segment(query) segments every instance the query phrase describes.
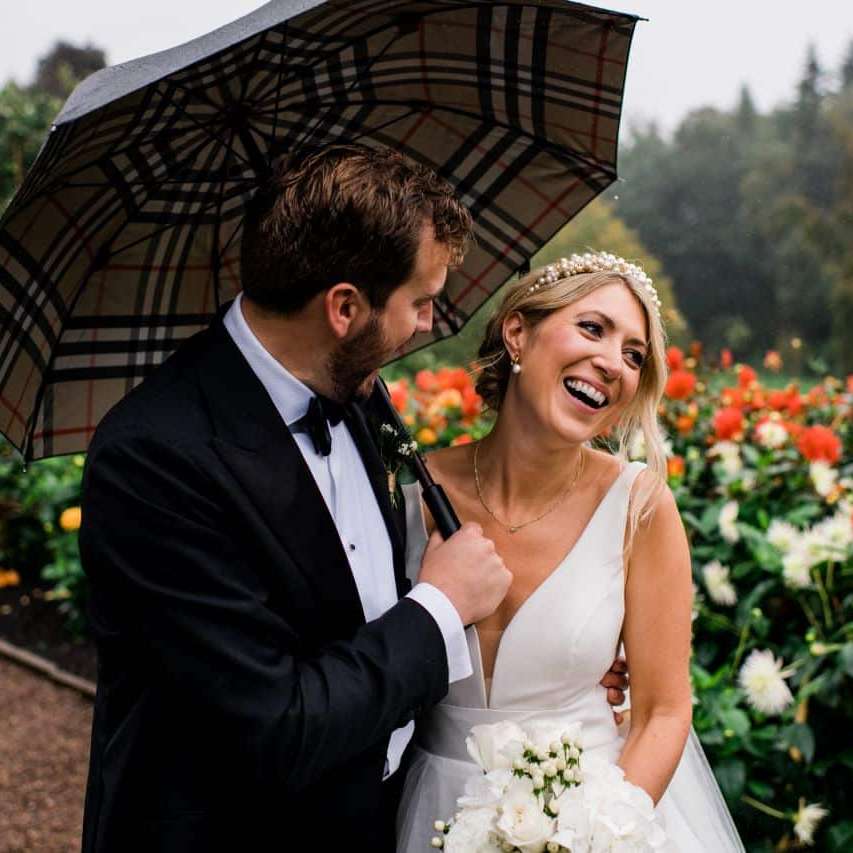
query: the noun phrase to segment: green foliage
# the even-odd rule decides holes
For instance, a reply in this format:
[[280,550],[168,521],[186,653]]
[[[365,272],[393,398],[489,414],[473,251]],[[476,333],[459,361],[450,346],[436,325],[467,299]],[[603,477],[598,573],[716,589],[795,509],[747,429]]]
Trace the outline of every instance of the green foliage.
[[80,484],[84,457],[80,455],[42,460],[25,469],[18,455],[4,440],[0,446],[0,492],[3,496],[3,510],[0,522],[0,565],[18,571],[21,576],[36,584],[41,577],[51,589],[47,597],[58,600],[58,607],[65,614],[72,634],[84,631],[87,587],[78,556],[76,529],[79,524]]
[[59,100],[50,95],[23,89],[12,81],[0,88],[0,215],[5,208],[35,159],[53,120],[61,105]]

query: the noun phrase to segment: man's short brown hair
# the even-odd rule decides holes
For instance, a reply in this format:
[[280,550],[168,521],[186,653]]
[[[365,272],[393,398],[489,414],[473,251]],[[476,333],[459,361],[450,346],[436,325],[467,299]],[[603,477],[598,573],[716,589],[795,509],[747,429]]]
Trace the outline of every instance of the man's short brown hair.
[[341,281],[350,282],[363,291],[373,309],[382,309],[391,293],[412,275],[424,225],[432,224],[435,239],[450,248],[451,264],[460,264],[472,234],[472,218],[449,184],[425,166],[409,161],[395,151],[340,144],[298,154],[280,165],[266,186],[262,187],[249,205],[244,221],[241,251],[241,275],[244,293],[257,304],[283,314],[300,310],[316,295]]

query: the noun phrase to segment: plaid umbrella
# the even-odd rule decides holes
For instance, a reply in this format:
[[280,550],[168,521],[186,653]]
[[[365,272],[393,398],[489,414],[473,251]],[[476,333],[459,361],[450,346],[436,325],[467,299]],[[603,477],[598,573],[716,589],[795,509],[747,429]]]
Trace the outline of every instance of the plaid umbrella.
[[452,273],[436,311],[435,340],[453,333],[568,220],[614,180],[618,130],[627,58],[636,18],[562,0],[274,0],[252,14],[186,45],[98,72],[77,87],[57,119],[32,170],[0,222],[0,430],[30,459],[85,450],[100,417],[239,291],[239,238],[244,205],[275,159],[306,144],[352,141],[397,149],[448,178],[475,217],[477,242],[461,270]]

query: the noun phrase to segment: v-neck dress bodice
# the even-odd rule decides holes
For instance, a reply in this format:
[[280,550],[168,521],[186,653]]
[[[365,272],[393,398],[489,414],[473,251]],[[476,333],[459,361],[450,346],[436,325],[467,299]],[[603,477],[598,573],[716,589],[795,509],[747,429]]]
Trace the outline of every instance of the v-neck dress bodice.
[[[487,697],[478,633],[474,625],[466,629],[473,670],[472,675],[451,685],[448,695],[418,729],[422,747],[467,761],[465,738],[471,725],[511,718],[525,719],[556,714],[584,720],[585,741],[617,745],[618,733],[600,681],[612,663],[619,644],[624,613],[623,544],[630,488],[643,463],[628,463],[612,483],[570,551],[521,605],[504,629],[495,658],[490,692]],[[405,487],[408,526],[407,572],[415,582],[427,538],[417,484]]]
[[[631,488],[644,463],[626,463],[605,494],[573,547],[537,588],[522,603],[502,633],[492,672],[491,691],[487,693],[477,628],[472,625],[465,630],[474,672],[466,679],[452,684],[445,699],[417,722],[413,756],[398,817],[398,853],[411,853],[428,849],[434,820],[452,816],[467,779],[479,772],[467,753],[466,740],[473,726],[511,720],[521,724],[543,721],[582,722],[584,752],[616,762],[624,744],[600,681],[611,666],[620,643],[625,610],[624,539]],[[693,756],[702,775],[702,783],[691,781],[687,788],[706,787],[714,800],[716,827],[700,830],[715,840],[707,846],[695,835],[690,823],[704,820],[702,807],[687,818],[666,794],[659,805],[668,828],[677,838],[675,851],[742,850],[727,812],[697,744],[693,743]],[[417,483],[404,487],[407,519],[407,575],[416,582],[427,537]]]

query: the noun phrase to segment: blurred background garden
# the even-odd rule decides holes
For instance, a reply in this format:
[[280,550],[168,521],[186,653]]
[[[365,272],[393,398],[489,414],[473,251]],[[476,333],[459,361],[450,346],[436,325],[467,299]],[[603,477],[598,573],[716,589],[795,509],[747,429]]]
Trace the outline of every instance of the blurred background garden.
[[[669,476],[691,543],[696,590],[693,673],[696,729],[750,851],[773,851],[807,846],[828,851],[853,851],[853,753],[848,728],[853,722],[853,136],[853,47],[853,40],[839,62],[825,66],[813,48],[796,57],[800,76],[786,97],[772,108],[759,108],[746,85],[730,107],[693,108],[669,129],[647,120],[622,129],[619,182],[562,230],[534,261],[534,266],[591,246],[642,263],[660,291],[670,334],[670,377],[660,418],[669,453]],[[86,626],[86,586],[76,549],[83,456],[48,459],[25,466],[5,442],[0,447],[0,637],[53,659],[70,671],[94,680],[95,666]],[[395,404],[423,449],[468,442],[488,432],[489,423],[469,370],[490,309],[488,304],[458,336],[386,368]],[[97,47],[58,43],[40,59],[30,83],[8,82],[0,88],[0,211],[19,186],[62,102],[78,80],[107,63],[107,54]],[[636,441],[630,455],[642,459],[643,447]]]

